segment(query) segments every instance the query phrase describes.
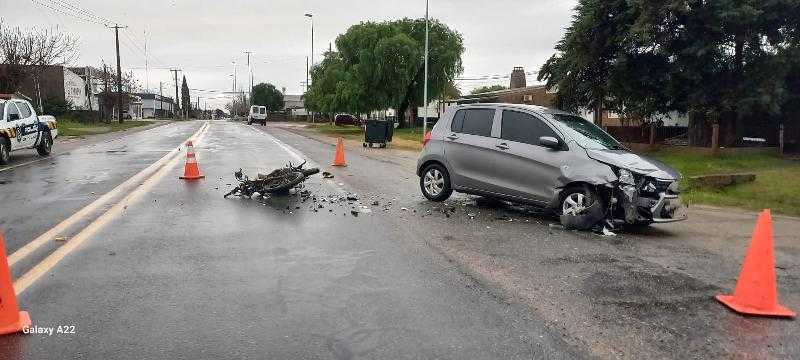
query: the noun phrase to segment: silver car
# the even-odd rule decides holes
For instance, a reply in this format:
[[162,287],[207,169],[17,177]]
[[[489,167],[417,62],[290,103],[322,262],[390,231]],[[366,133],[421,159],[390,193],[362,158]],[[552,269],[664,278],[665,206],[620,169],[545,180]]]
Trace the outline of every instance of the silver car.
[[536,106],[512,104],[474,104],[451,107],[425,138],[424,149],[418,161],[417,170],[423,195],[431,201],[444,201],[455,191],[544,207],[555,210],[561,217],[562,222],[567,228],[587,229],[599,224],[617,225],[662,223],[683,220],[678,187],[679,173],[663,163],[633,153],[600,128],[576,114]]

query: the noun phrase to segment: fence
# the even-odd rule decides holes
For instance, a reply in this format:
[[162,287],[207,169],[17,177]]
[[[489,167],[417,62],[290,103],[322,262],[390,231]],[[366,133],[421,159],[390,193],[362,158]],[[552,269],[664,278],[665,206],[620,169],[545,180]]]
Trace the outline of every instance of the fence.
[[[651,127],[648,124],[643,126],[610,126],[606,127],[606,131],[610,133],[613,137],[622,142],[629,143],[650,143],[650,131]],[[662,126],[660,127],[655,127],[655,135],[654,142],[659,143],[669,139],[684,137],[688,132],[688,127],[680,126]]]

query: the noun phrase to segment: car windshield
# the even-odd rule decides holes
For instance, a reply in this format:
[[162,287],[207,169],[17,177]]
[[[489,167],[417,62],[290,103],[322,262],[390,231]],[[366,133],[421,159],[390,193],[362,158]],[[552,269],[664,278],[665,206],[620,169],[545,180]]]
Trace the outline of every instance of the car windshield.
[[564,131],[581,146],[586,149],[603,150],[618,150],[625,149],[621,144],[610,135],[595,125],[583,118],[575,115],[559,114],[551,114],[552,118],[560,124],[560,128]]

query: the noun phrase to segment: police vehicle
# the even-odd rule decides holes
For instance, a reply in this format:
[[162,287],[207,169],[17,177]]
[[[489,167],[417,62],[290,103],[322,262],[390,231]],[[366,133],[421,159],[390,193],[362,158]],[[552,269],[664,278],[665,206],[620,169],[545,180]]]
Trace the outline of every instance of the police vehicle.
[[43,115],[38,116],[28,100],[16,94],[0,94],[0,165],[9,164],[11,152],[24,149],[31,149],[35,148],[40,156],[48,156],[51,152],[53,140],[58,134],[56,119],[52,116]]

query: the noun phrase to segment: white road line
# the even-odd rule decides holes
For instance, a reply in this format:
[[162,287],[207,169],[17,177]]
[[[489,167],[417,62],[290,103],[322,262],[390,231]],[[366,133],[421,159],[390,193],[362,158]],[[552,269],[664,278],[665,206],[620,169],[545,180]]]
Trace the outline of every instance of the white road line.
[[[249,128],[257,133],[267,137],[268,138],[292,156],[299,162],[304,161],[308,159],[305,155],[304,157],[301,152],[286,144],[276,138],[270,134],[264,131],[258,130],[252,125],[248,125]],[[341,194],[348,193],[340,186],[334,181],[330,180],[326,180],[327,184],[333,188],[336,191]]]
[[[29,255],[42,246],[56,237],[63,234],[67,229],[83,219],[98,209],[106,205],[115,197],[122,193],[127,192],[137,186],[162,167],[180,152],[180,148],[176,148],[165,155],[160,159],[145,169],[141,171],[88,205],[76,212],[68,218],[11,254],[8,258],[9,266],[12,266]],[[201,133],[207,129],[209,123],[206,123],[191,136],[190,139],[198,137]]]
[[[107,211],[101,215],[86,227],[30,270],[18,278],[14,283],[15,294],[19,295],[23,292],[37,280],[51,269],[67,255],[117,217],[130,205],[137,201],[139,197],[146,193],[178,164],[182,157],[174,157],[167,163],[119,202],[115,204]],[[207,121],[192,140],[199,145],[210,126]]]

